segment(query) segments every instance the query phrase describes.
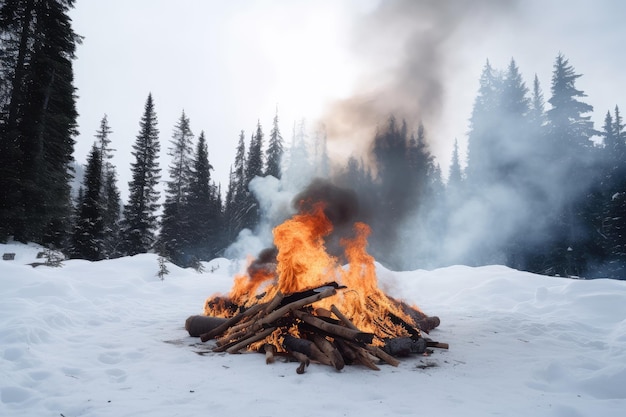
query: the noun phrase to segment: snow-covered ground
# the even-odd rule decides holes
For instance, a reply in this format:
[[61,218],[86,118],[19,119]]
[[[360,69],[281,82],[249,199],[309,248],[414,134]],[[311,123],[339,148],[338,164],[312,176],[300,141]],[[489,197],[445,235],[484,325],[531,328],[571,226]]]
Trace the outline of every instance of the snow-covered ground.
[[382,364],[379,372],[351,365],[338,372],[327,366],[312,364],[302,376],[295,373],[297,364],[278,362],[267,366],[261,354],[200,354],[210,349],[183,330],[186,317],[201,313],[205,297],[230,289],[236,265],[222,258],[206,264],[204,274],[168,265],[169,273],[162,281],[157,275],[159,267],[156,255],[142,255],[103,262],[64,261],[62,267],[31,267],[39,248],[22,245],[0,245],[0,253],[16,253],[15,261],[0,261],[0,416],[110,417],[133,416],[167,417],[218,416],[397,416],[404,415],[471,416],[626,416],[626,282],[607,280],[582,281],[533,275],[498,266],[475,268],[456,266],[430,271],[393,272],[378,266],[379,285],[389,294],[419,305],[427,313],[441,317],[441,326],[430,334],[433,339],[451,344],[449,351],[437,349],[432,356],[404,358],[398,368]]

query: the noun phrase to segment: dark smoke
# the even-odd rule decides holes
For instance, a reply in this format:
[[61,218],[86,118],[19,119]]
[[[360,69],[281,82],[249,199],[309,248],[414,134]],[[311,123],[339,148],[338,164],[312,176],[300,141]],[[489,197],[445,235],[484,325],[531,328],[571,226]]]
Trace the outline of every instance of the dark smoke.
[[444,102],[446,80],[457,71],[462,71],[462,55],[469,45],[467,41],[480,42],[482,30],[473,30],[486,27],[514,12],[519,1],[514,0],[388,0],[380,2],[379,6],[358,25],[354,37],[354,48],[358,57],[368,68],[367,74],[358,82],[357,90],[351,97],[332,103],[322,119],[328,133],[330,153],[344,158],[354,154],[369,161],[370,142],[377,128],[392,114],[399,120],[405,119],[411,127],[421,121],[432,130],[437,128]]
[[336,186],[328,180],[320,179],[314,179],[306,189],[294,197],[293,203],[295,208],[302,213],[310,212],[315,204],[320,202],[324,204],[324,213],[333,225],[333,230],[331,234],[325,237],[325,245],[328,253],[345,261],[342,257],[343,255],[343,250],[340,244],[341,239],[347,237],[352,237],[352,229],[354,222],[358,220],[361,213],[359,213],[359,201],[356,193],[352,190]]
[[310,212],[316,203],[324,202],[324,212],[335,228],[344,226],[348,224],[351,225],[358,213],[359,209],[359,205],[356,193],[354,191],[341,188],[324,179],[316,179],[303,191],[294,197],[293,203],[294,208],[300,212]]

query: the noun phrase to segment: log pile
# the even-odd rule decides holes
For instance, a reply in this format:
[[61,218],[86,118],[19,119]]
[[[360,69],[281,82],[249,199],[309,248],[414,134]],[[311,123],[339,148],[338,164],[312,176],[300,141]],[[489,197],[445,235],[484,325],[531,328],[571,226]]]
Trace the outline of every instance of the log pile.
[[192,337],[199,337],[204,342],[215,340],[214,352],[239,353],[243,351],[256,351],[264,354],[267,364],[273,363],[276,357],[283,357],[299,363],[297,373],[304,373],[311,362],[332,366],[338,371],[351,364],[361,365],[373,370],[379,370],[378,364],[382,362],[394,366],[399,366],[399,357],[415,354],[431,354],[430,348],[448,349],[448,344],[436,342],[423,335],[439,325],[438,317],[428,317],[398,301],[398,305],[411,317],[414,325],[392,314],[390,320],[404,328],[409,336],[382,338],[373,333],[362,331],[332,303],[330,309],[314,308],[314,303],[334,296],[346,288],[334,282],[317,288],[288,295],[278,293],[268,301],[259,303],[244,309],[233,305],[233,315],[227,318],[204,316],[190,316],[186,322],[186,329]]

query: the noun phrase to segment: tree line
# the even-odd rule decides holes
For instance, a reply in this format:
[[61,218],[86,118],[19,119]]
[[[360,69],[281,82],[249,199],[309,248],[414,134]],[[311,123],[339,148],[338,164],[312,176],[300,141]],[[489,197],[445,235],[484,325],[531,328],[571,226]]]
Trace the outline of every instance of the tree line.
[[133,148],[128,202],[121,202],[110,136],[112,132],[106,114],[98,127],[78,195],[72,198],[70,183],[73,176],[73,151],[77,127],[72,62],[80,37],[73,32],[67,14],[74,0],[0,1],[0,86],[0,241],[35,242],[65,251],[70,257],[97,260],[155,251],[180,266],[193,266],[222,254],[244,229],[255,230],[262,218],[261,207],[249,186],[256,177],[272,176],[300,190],[314,177],[322,177],[356,192],[359,203],[358,219],[371,224],[370,250],[377,260],[395,268],[425,268],[455,264],[480,265],[496,263],[543,274],[570,276],[625,278],[626,274],[625,218],[626,208],[626,142],[624,124],[618,105],[608,111],[598,131],[590,120],[594,108],[584,101],[585,93],[575,87],[580,75],[561,53],[554,62],[549,98],[545,101],[537,75],[528,89],[514,60],[502,71],[486,63],[481,74],[467,138],[467,159],[464,164],[456,142],[446,182],[428,146],[428,132],[420,122],[414,127],[392,115],[375,131],[368,159],[352,157],[342,166],[330,164],[323,128],[310,135],[303,122],[294,128],[290,146],[285,146],[276,114],[267,139],[259,121],[248,141],[244,132],[240,132],[226,190],[213,180],[205,131],[194,136],[189,119],[183,110],[167,147],[170,158],[163,197],[156,186],[164,176],[159,165],[160,135],[153,96],[148,94]]

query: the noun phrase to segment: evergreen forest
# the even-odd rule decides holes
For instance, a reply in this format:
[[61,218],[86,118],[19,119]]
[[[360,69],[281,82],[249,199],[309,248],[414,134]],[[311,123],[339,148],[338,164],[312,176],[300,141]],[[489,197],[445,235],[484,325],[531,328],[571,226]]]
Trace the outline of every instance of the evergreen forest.
[[[117,168],[113,163],[112,127],[106,115],[94,129],[95,137],[78,190],[72,190],[75,166],[74,147],[78,133],[76,100],[72,64],[81,37],[73,31],[68,14],[75,0],[19,0],[0,3],[0,241],[34,242],[61,251],[69,257],[96,261],[154,251],[178,266],[201,268],[200,262],[223,256],[244,230],[254,232],[268,220],[252,184],[259,178],[273,177],[300,192],[316,177],[355,194],[359,207],[355,217],[372,227],[369,250],[378,262],[395,269],[433,268],[456,264],[475,266],[497,264],[542,274],[572,277],[626,279],[626,128],[618,103],[612,109],[594,109],[576,83],[581,75],[564,54],[555,55],[550,86],[542,87],[537,78],[524,80],[514,58],[506,68],[493,68],[488,59],[478,77],[476,96],[469,120],[466,153],[456,143],[445,174],[430,151],[428,125],[410,123],[391,114],[384,115],[372,137],[362,139],[372,143],[369,158],[353,156],[344,163],[329,160],[325,130],[309,132],[304,122],[296,124],[289,140],[283,139],[278,112],[266,127],[258,120],[248,135],[243,129],[235,138],[235,158],[231,165],[228,184],[216,183],[209,155],[210,127],[195,133],[190,118],[182,111],[175,126],[164,127],[173,134],[164,136],[158,122],[158,104],[148,91],[136,132],[116,132],[134,138],[128,199],[122,202]],[[602,126],[593,126],[592,117],[597,111],[604,115]],[[165,167],[159,159],[162,145],[170,159]]]

